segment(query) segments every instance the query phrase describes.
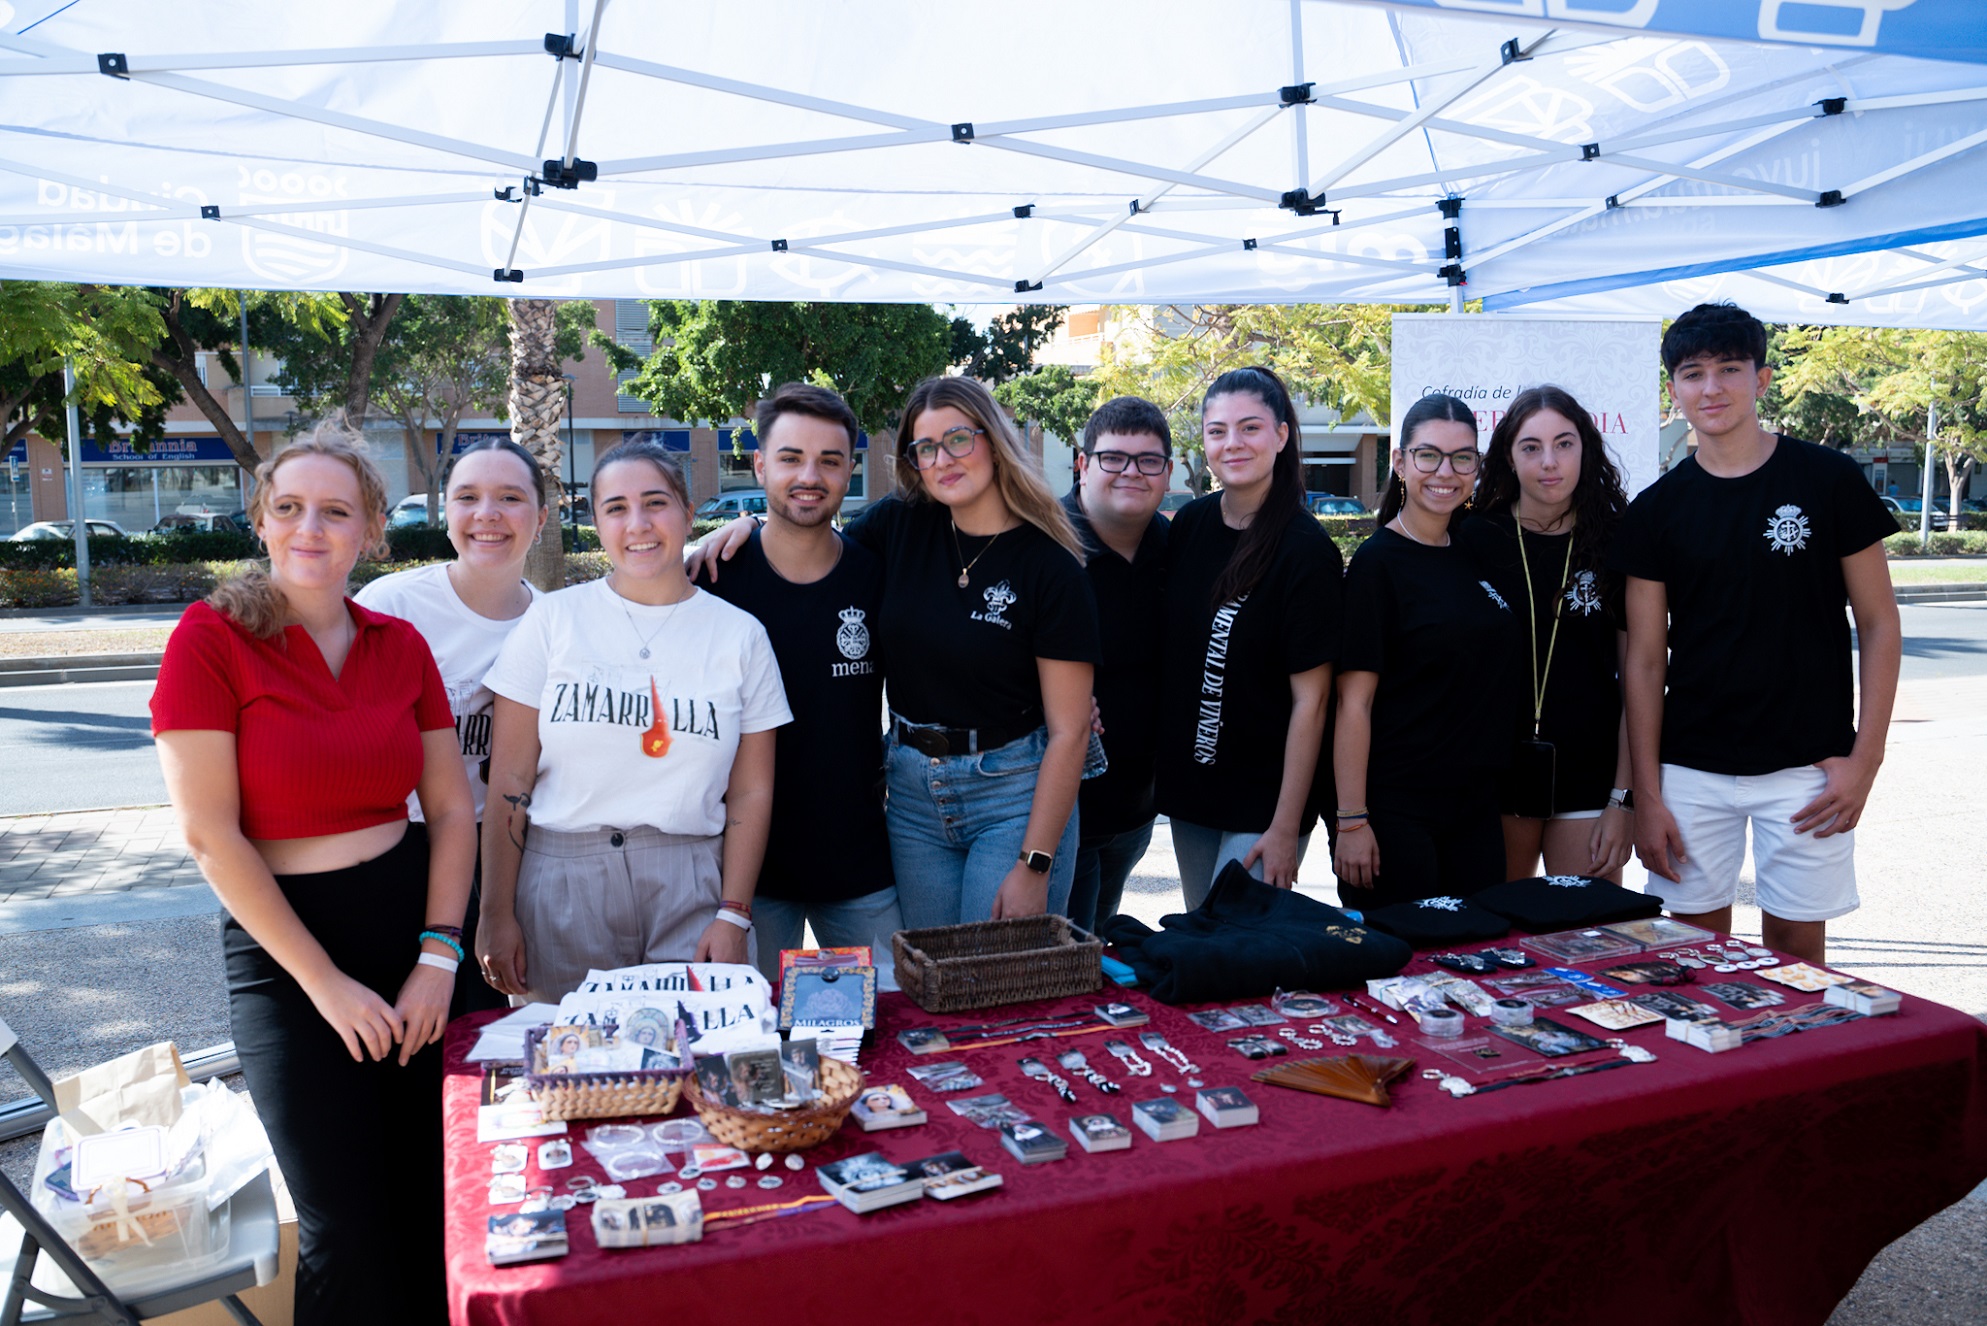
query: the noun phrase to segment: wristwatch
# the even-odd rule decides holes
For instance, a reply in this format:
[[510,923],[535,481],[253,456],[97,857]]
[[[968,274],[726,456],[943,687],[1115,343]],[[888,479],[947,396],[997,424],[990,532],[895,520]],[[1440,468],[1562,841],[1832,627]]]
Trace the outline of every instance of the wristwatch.
[[1633,811],[1633,795],[1632,790],[1618,789],[1611,789],[1607,804],[1611,808],[1620,808],[1629,811]]
[[1043,875],[1047,874],[1053,865],[1054,857],[1052,853],[1037,851],[1024,851],[1019,858],[1020,863],[1036,874]]

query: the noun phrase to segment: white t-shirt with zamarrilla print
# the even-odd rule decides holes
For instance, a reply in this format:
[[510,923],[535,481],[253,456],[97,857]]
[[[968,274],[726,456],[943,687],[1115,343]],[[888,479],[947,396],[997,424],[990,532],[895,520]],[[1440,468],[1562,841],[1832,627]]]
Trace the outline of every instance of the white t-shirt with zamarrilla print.
[[532,825],[560,832],[647,826],[672,834],[716,836],[724,829],[724,796],[741,735],[774,729],[792,720],[767,632],[752,616],[701,590],[679,603],[656,608],[624,600],[603,579],[550,594],[534,602],[506,643],[485,682],[496,695],[536,709],[541,753],[528,816]]

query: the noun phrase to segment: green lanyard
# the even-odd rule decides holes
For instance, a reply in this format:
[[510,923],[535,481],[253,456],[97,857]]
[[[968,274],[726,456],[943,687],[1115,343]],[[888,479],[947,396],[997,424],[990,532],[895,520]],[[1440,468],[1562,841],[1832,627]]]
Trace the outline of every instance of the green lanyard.
[[1538,738],[1541,725],[1544,696],[1557,637],[1567,581],[1570,576],[1573,542],[1569,535],[1566,563],[1559,590],[1555,597],[1553,618],[1543,674],[1540,669],[1536,641],[1536,603],[1524,540],[1524,529],[1514,513],[1514,528],[1519,545],[1529,611],[1527,631],[1530,644],[1534,706],[1534,740]]

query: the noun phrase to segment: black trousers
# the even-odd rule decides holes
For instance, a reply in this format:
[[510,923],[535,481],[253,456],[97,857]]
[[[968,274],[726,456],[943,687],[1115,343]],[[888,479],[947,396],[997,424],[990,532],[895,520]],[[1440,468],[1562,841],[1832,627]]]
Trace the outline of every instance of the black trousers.
[[1368,789],[1369,822],[1380,853],[1380,868],[1372,890],[1343,893],[1352,906],[1380,907],[1399,902],[1442,896],[1465,897],[1504,880],[1505,860],[1501,823],[1494,789],[1449,791]]
[[[450,1020],[470,1013],[509,1009],[508,998],[484,980],[477,962],[475,946],[480,906],[480,834],[479,851],[468,904],[462,924],[462,941],[465,957],[458,974],[449,1012]],[[429,842],[425,823],[409,821],[407,838],[418,838],[424,862]]]
[[[325,1022],[299,984],[231,918],[222,927],[232,1029],[243,1072],[297,1209],[299,1242],[294,1319],[298,1326],[379,1326],[445,1323],[441,1087],[442,1047],[431,1044],[402,1069],[396,1051],[381,1061],[354,1062],[338,1034]],[[342,871],[276,877],[287,900],[339,969],[392,1003],[416,962],[428,891],[426,838],[409,833],[389,853]]]

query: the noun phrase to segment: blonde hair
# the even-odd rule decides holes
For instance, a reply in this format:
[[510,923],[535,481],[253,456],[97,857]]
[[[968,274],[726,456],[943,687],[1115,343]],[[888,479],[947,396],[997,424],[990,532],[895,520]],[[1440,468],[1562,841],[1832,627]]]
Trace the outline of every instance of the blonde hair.
[[[375,536],[360,556],[385,557],[384,527],[388,508],[387,488],[383,475],[371,459],[362,435],[340,417],[327,420],[262,462],[256,469],[245,515],[252,531],[260,524],[275,473],[292,458],[315,455],[336,459],[351,467],[357,480],[362,510]],[[264,640],[281,638],[290,605],[264,563],[254,563],[246,570],[220,582],[205,601],[253,635]]]
[[914,386],[904,408],[895,459],[905,500],[932,501],[910,457],[916,420],[927,410],[950,407],[970,417],[990,441],[996,483],[1008,510],[1046,534],[1082,564],[1086,561],[1083,545],[1067,513],[1032,462],[1012,421],[983,384],[967,377],[931,377]]

